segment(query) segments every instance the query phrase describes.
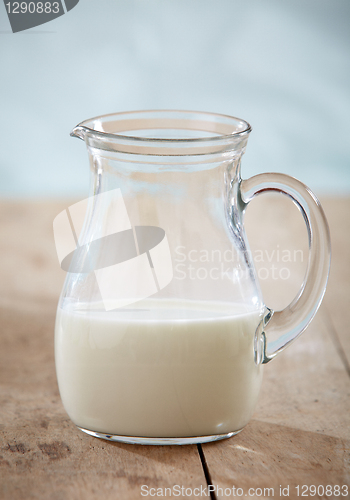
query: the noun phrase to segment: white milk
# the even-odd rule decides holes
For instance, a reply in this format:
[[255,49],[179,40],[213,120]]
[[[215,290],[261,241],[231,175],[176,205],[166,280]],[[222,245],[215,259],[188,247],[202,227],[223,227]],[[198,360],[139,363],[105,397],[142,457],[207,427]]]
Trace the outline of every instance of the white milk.
[[243,428],[251,417],[257,400],[261,382],[261,367],[254,363],[254,334],[261,317],[258,311],[244,314],[235,314],[232,306],[216,304],[179,303],[167,301],[158,302],[157,313],[147,309],[153,301],[143,301],[144,310],[128,309],[106,312],[98,309],[98,305],[91,311],[59,309],[57,315],[55,345],[56,364],[59,387],[64,406],[72,421],[79,427],[102,433],[138,437],[181,437],[202,436],[228,433]]

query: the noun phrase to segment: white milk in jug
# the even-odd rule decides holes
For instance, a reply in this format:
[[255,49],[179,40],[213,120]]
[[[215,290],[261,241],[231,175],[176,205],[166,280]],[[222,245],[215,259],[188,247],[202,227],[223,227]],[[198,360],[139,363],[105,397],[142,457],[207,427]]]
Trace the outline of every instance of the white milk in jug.
[[157,438],[174,438],[215,435],[238,431],[246,425],[251,417],[257,400],[261,382],[262,370],[254,361],[254,336],[261,317],[261,311],[243,312],[229,304],[145,300],[142,304],[143,309],[127,308],[106,312],[101,304],[89,305],[89,310],[84,310],[84,303],[79,309],[59,308],[56,321],[55,352],[58,382],[63,404],[72,421],[78,426],[88,430],[112,435]]

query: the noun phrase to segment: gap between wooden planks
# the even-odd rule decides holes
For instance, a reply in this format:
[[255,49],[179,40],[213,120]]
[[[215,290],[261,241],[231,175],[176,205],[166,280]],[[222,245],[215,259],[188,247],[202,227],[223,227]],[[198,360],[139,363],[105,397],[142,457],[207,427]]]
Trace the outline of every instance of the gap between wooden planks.
[[[0,241],[3,259],[0,265],[1,281],[2,355],[1,426],[2,438],[0,458],[2,492],[6,498],[102,498],[140,498],[140,480],[149,479],[153,485],[170,485],[180,482],[190,486],[206,484],[196,447],[158,449],[152,448],[137,450],[126,445],[106,445],[79,433],[66,417],[59,400],[53,367],[52,339],[54,306],[64,275],[57,267],[51,232],[52,219],[64,204],[20,203],[2,205]],[[300,340],[265,368],[265,378],[259,405],[253,420],[241,434],[227,441],[202,446],[211,481],[216,485],[231,484],[261,487],[266,483],[267,487],[290,482],[291,486],[302,483],[349,480],[348,402],[349,382],[345,372],[345,360],[349,360],[348,312],[349,282],[348,277],[349,233],[348,228],[349,200],[323,200],[331,227],[333,248],[333,265],[324,304],[314,322]],[[285,221],[287,211],[266,200],[263,216],[272,219],[271,210]],[[286,299],[292,287],[300,284],[295,271],[292,281],[279,296]],[[265,247],[271,250],[278,241],[279,233],[275,231]],[[292,234],[291,228],[300,223],[287,218],[289,225],[286,235]],[[259,223],[255,220],[254,235],[258,235]],[[15,263],[11,257],[15,252],[20,257]],[[261,228],[266,233],[266,227],[262,223]]]
[[[289,498],[299,498],[296,486],[309,485],[350,485],[350,436],[349,432],[350,398],[349,362],[350,356],[350,338],[349,334],[350,314],[348,303],[350,296],[350,267],[347,262],[350,251],[350,199],[324,199],[323,204],[330,226],[333,256],[330,276],[324,302],[307,331],[288,349],[266,366],[260,400],[253,419],[241,433],[232,439],[214,444],[203,444],[203,453],[214,485],[221,488],[240,487],[246,492],[250,488],[274,488],[275,496],[279,497],[280,487],[289,487]],[[297,210],[292,205],[275,196],[259,201],[249,215],[247,231],[253,250],[258,247],[275,248],[301,248],[306,251],[306,235]],[[294,281],[276,284],[271,279],[261,285],[269,301],[279,302],[280,307],[284,307],[293,297],[297,291],[305,270],[300,266],[294,269]],[[225,498],[220,490],[216,498]],[[274,231],[266,229],[274,226]]]

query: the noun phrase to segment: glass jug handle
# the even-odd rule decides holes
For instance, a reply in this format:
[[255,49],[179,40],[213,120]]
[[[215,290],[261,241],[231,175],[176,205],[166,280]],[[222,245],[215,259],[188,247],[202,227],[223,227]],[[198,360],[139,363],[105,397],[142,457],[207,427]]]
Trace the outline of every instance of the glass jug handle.
[[248,203],[259,194],[267,192],[277,192],[288,196],[297,205],[303,216],[307,227],[309,247],[309,253],[306,274],[300,289],[293,301],[284,309],[280,311],[273,311],[267,308],[268,312],[260,335],[257,341],[258,358],[263,363],[267,363],[286,347],[304,331],[317,312],[325,292],[329,272],[331,251],[329,227],[323,210],[318,199],[310,189],[301,182],[290,176],[278,173],[263,173],[241,181],[240,188],[244,212]]

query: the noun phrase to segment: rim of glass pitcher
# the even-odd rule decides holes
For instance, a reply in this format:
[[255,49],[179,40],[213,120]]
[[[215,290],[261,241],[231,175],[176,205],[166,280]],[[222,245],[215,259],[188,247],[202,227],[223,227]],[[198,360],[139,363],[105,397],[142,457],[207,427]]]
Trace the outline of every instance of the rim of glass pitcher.
[[[247,135],[252,131],[252,127],[246,120],[226,114],[202,111],[186,110],[159,109],[157,110],[140,110],[121,112],[112,113],[100,115],[87,119],[79,123],[72,131],[71,135],[75,135],[74,132],[76,129],[81,127],[95,135],[103,137],[116,138],[127,140],[146,142],[157,142],[161,143],[166,142],[179,142],[183,143],[190,142],[205,142],[216,141],[240,137]],[[88,123],[114,116],[118,117],[143,114],[141,115],[146,115],[151,113],[158,114],[165,113],[174,114],[189,114],[215,117],[224,119],[228,119],[235,122],[244,124],[244,128],[230,133],[204,137],[182,138],[145,137],[141,137],[136,135],[123,135],[125,134],[115,132],[111,133],[97,130],[86,125]]]

